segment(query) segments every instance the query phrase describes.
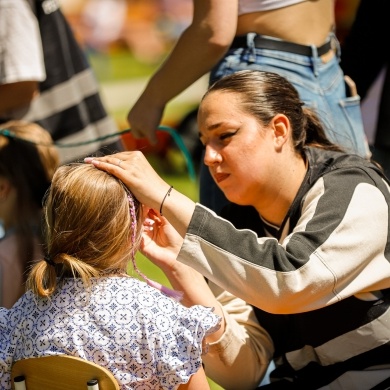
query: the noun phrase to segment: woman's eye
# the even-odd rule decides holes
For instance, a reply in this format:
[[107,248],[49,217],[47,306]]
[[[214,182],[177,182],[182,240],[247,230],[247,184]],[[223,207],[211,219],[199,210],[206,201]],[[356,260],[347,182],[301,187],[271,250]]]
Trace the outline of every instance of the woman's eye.
[[237,133],[235,132],[230,132],[232,133],[227,133],[221,134],[219,138],[221,139],[219,140],[223,140],[222,141],[227,139],[235,135]]

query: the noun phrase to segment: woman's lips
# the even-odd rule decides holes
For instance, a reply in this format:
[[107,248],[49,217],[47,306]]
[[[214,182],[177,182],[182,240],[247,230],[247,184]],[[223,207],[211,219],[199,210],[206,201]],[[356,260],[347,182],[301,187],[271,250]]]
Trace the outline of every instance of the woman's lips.
[[214,176],[215,181],[218,183],[219,183],[226,179],[229,175],[230,174],[224,173],[215,173]]

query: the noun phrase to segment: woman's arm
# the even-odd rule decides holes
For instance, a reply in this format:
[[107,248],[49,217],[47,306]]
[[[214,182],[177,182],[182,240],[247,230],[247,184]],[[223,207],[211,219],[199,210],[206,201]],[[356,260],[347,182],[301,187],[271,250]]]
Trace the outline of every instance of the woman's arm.
[[138,137],[147,136],[154,144],[156,140],[155,131],[160,123],[165,106],[169,101],[187,88],[202,76],[210,71],[215,64],[220,60],[229,47],[236,33],[238,5],[238,0],[193,0],[194,8],[192,24],[183,32],[174,48],[165,61],[151,78],[143,92],[128,114],[128,120],[134,136]]
[[351,168],[335,170],[318,180],[307,194],[302,204],[301,215],[293,232],[280,243],[276,239],[264,237],[259,238],[253,231],[243,229],[239,230],[222,218],[217,217],[204,207],[197,206],[186,235],[178,260],[194,268],[205,276],[233,294],[266,311],[276,314],[287,314],[313,310],[335,303],[350,296],[388,288],[390,279],[390,266],[388,260],[388,214],[389,192],[382,183],[382,192],[360,168]]
[[[386,259],[389,255],[387,248],[388,224],[389,192],[377,174],[371,177],[359,167],[350,166],[346,169],[335,169],[318,180],[306,195],[298,222],[293,232],[281,244],[275,239],[264,237],[260,238],[251,230],[238,230],[230,223],[209,210],[195,203],[177,191],[172,191],[163,204],[163,214],[184,239],[178,260],[194,269],[226,290],[259,308],[277,314],[288,314],[318,309],[353,295],[388,288],[390,277],[390,265]],[[141,152],[126,152],[94,160],[94,164],[118,177],[132,190],[140,202],[158,210],[169,187],[155,172]],[[123,160],[120,166],[114,165],[119,163],[119,159]]]
[[190,267],[176,261],[183,239],[166,219],[150,208],[144,221],[144,226],[140,251],[145,256],[161,269],[167,277],[174,290],[183,292],[182,304],[188,307],[195,305],[201,305],[214,308],[216,314],[222,318],[221,322],[221,326],[218,330],[207,337],[207,342],[211,342],[219,339],[222,335],[224,331],[224,323],[222,310],[216,298],[208,286],[204,277],[199,273]]
[[38,82],[34,81],[22,81],[18,82],[0,85],[0,116],[3,115],[7,116],[8,111],[20,108],[30,104],[33,99],[39,92],[39,86]]
[[221,328],[206,338],[207,353],[203,355],[207,376],[226,389],[235,389],[239,388],[243,390],[255,388],[261,380],[266,371],[273,354],[273,344],[269,335],[259,324],[252,307],[242,300],[233,296],[212,283],[207,283],[203,276],[191,268],[177,261],[176,258],[183,241],[182,237],[177,233],[164,217],[159,216],[155,211],[149,210],[145,219],[143,237],[141,248],[142,253],[163,270],[174,288],[183,292],[184,294],[182,303],[187,306],[197,305],[198,304],[214,308],[216,313],[222,318]]
[[264,376],[272,359],[274,351],[273,343],[269,334],[259,323],[252,307],[244,301],[223,290],[209,281],[209,286],[222,308],[225,327],[223,335],[217,340],[209,343],[208,353],[203,358],[206,374],[207,376],[220,385],[226,390],[232,389],[249,390],[256,388]]

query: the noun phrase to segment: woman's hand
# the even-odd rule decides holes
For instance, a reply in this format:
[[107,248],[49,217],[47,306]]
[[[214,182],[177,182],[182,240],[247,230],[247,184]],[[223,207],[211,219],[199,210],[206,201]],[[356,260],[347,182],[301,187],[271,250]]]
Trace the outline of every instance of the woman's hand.
[[159,176],[146,159],[142,152],[138,151],[128,151],[98,158],[90,157],[83,160],[87,163],[90,163],[120,179],[129,189],[137,199],[141,203],[146,207],[156,210],[162,210],[164,215],[169,221],[177,232],[183,237],[186,233],[195,209],[195,203],[190,199],[179,192],[174,190]]
[[152,208],[147,211],[143,225],[142,239],[140,249],[141,253],[144,255],[163,271],[164,273],[169,274],[175,266],[177,256],[180,250],[183,240],[182,238],[168,221],[163,217],[158,214]]
[[128,151],[97,158],[93,157],[86,158],[84,161],[90,163],[120,179],[129,189],[137,199],[141,203],[147,207],[159,210],[162,200],[170,187],[157,173],[149,163],[142,152],[138,151]]
[[127,118],[129,124],[131,129],[131,133],[137,138],[147,137],[150,143],[154,146],[157,142],[156,131],[161,121],[163,114],[165,106],[160,107],[153,104],[153,99],[152,97],[149,99],[143,94],[138,100],[129,112]]

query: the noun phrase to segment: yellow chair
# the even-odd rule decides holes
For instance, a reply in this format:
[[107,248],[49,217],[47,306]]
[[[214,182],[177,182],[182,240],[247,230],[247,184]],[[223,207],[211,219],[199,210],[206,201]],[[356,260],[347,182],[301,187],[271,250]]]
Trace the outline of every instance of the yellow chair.
[[76,357],[64,355],[49,356],[19,360],[13,364],[12,371],[12,389],[17,390],[109,390],[119,390],[118,383],[110,371],[92,362]]

